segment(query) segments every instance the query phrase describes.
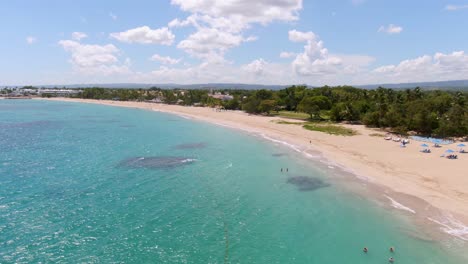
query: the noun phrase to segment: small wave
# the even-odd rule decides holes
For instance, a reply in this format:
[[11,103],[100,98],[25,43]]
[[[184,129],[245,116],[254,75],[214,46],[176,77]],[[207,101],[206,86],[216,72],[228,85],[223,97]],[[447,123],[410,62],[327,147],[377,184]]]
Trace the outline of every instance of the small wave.
[[177,115],[185,119],[190,120],[193,118],[191,117],[186,115],[180,114]]
[[280,143],[281,144],[289,147],[297,152],[302,153],[304,152],[298,147],[297,146],[284,141],[279,140],[266,136],[268,135],[262,134],[261,135],[262,137],[268,140],[276,143]]
[[234,165],[231,163],[229,164],[224,168],[226,169],[230,168]]
[[313,159],[317,159],[321,157],[320,155],[313,155],[309,153],[306,151],[302,151],[302,154],[309,158]]
[[188,158],[188,159],[181,160],[181,163],[194,162],[198,160],[196,159],[192,159]]
[[385,195],[385,197],[389,199],[391,202],[391,206],[398,209],[407,211],[412,213],[415,214],[416,212],[412,209],[400,203],[399,203],[389,196]]
[[157,112],[173,114],[183,118],[186,119],[190,120],[193,119],[193,118],[187,115],[181,113],[170,111],[165,110],[161,109],[152,108],[151,110]]
[[441,226],[441,230],[448,234],[459,238],[463,240],[468,241],[468,226],[466,226],[462,223],[449,214],[448,216],[446,216],[444,220],[440,221],[437,220],[430,217],[426,218],[429,220]]

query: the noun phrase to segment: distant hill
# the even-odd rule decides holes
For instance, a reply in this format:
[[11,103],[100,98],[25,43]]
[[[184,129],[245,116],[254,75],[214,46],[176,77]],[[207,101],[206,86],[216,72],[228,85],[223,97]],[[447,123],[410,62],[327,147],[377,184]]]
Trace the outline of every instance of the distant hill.
[[374,89],[380,86],[386,88],[399,89],[403,89],[419,87],[428,90],[461,90],[468,91],[468,80],[455,80],[451,81],[427,82],[404,83],[390,84],[384,84],[362,85],[355,85],[355,87],[363,88],[368,89]]
[[53,87],[78,88],[101,87],[101,88],[128,89],[140,89],[138,88],[147,89],[153,87],[158,87],[164,89],[173,89],[177,88],[184,89],[244,89],[248,90],[265,89],[278,90],[287,87],[286,85],[270,85],[252,84],[230,83],[217,83],[195,84],[154,84],[132,83],[117,83],[113,84],[84,84],[62,85],[50,85],[36,86],[38,87],[55,88]]
[[[99,84],[83,84],[61,85],[35,85],[35,87],[56,88],[54,87],[60,88],[64,87],[67,88],[82,88],[95,87],[119,89],[147,89],[153,87],[158,87],[164,89],[172,89],[176,88],[183,89],[238,89],[253,90],[264,89],[277,90],[285,88],[292,85],[270,85],[254,84],[232,83],[216,83],[194,84],[176,84],[172,83],[160,84],[136,83],[109,83]],[[398,89],[403,89],[419,87],[426,90],[457,90],[468,91],[468,80],[454,80],[450,81],[428,82],[400,83],[388,84],[352,85],[352,86],[365,89],[375,89],[379,87]],[[8,86],[11,87],[23,87],[21,86]],[[313,88],[318,86],[307,86]]]

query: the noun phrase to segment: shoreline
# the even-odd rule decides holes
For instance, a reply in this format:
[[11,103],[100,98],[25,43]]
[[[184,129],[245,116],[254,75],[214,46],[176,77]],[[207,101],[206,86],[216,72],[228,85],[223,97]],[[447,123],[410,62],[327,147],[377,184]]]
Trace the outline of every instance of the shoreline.
[[[361,125],[341,125],[358,131],[359,135],[349,137],[329,135],[321,132],[310,131],[296,125],[280,124],[272,121],[279,120],[289,120],[284,118],[249,115],[240,111],[217,112],[210,108],[135,102],[83,99],[61,98],[46,99],[38,98],[38,100],[65,101],[69,102],[90,103],[122,107],[137,108],[179,115],[183,117],[207,122],[256,134],[269,141],[284,145],[307,158],[311,158],[323,163],[327,167],[338,167],[368,185],[376,186],[374,192],[366,191],[367,195],[371,195],[379,201],[385,203],[389,207],[407,214],[414,215],[417,223],[437,228],[441,231],[464,240],[468,242],[468,179],[466,175],[468,170],[468,154],[458,154],[459,160],[450,160],[439,156],[448,148],[456,149],[455,144],[447,145],[440,149],[433,149],[433,153],[427,154],[419,153],[420,143],[414,140],[404,149],[400,148],[398,143],[385,141],[382,137],[374,137],[369,135],[376,133],[385,134],[381,131],[368,128]],[[319,153],[318,157],[310,153]]]

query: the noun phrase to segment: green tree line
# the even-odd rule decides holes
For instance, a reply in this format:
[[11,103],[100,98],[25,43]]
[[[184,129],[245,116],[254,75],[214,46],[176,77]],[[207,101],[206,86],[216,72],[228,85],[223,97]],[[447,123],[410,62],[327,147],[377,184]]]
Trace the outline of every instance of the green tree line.
[[304,86],[292,86],[278,91],[266,90],[217,90],[222,94],[229,94],[233,98],[229,100],[224,100],[213,98],[208,90],[166,90],[155,87],[148,89],[120,89],[86,88],[77,97],[92,99],[128,100],[139,101],[158,99],[166,104],[175,104],[220,107],[233,110],[242,110],[248,113],[268,115],[281,110],[307,113],[311,120],[328,120],[336,122],[346,122],[366,125],[371,127],[390,128],[396,132],[405,133],[409,131],[414,131],[420,134],[444,137],[453,136],[468,136],[468,103],[466,102],[467,92],[459,91],[442,91],[438,90],[426,91],[419,88],[399,90],[381,88],[370,90],[347,86],[311,88]]

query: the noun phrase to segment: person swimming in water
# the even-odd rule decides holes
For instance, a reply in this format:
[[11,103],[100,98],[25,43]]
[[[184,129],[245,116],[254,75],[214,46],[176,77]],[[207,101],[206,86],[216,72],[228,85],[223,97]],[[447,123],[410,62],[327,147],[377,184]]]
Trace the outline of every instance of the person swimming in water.
[[390,247],[389,251],[390,249],[390,252],[394,253],[393,252],[395,251],[394,247]]
[[364,247],[363,250],[364,253],[367,253],[368,252],[368,248],[366,247]]
[[390,257],[389,260],[390,263],[393,263],[394,262],[394,258],[392,257]]

